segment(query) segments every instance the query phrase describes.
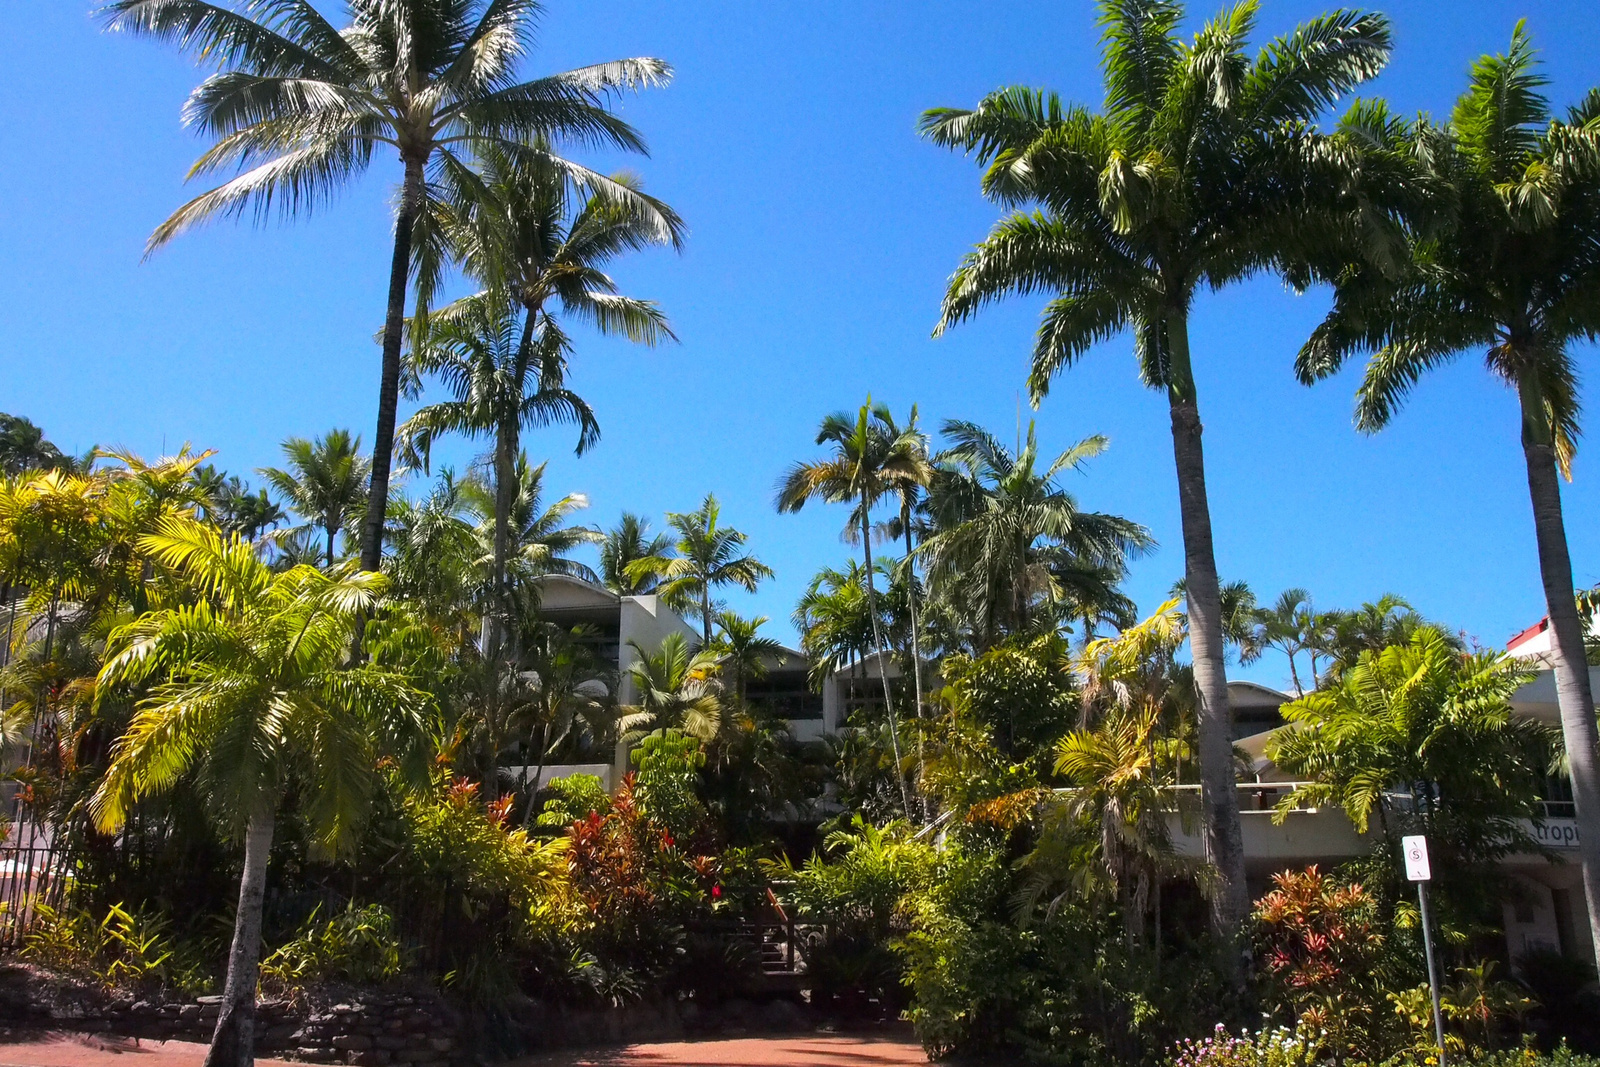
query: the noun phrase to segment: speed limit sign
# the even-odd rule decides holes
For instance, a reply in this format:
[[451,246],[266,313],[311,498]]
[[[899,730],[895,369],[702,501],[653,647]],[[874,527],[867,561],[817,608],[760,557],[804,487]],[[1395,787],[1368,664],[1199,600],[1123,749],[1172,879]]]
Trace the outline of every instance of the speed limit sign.
[[1426,838],[1420,835],[1402,837],[1402,848],[1407,878],[1414,882],[1424,882],[1431,880],[1431,873]]

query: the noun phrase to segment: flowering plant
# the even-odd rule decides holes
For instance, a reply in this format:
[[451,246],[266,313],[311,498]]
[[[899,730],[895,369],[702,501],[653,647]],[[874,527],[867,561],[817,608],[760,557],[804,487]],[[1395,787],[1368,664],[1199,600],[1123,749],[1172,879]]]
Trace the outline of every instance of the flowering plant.
[[1211,1036],[1200,1040],[1184,1039],[1172,1048],[1171,1067],[1308,1067],[1316,1062],[1323,1045],[1323,1032],[1303,1023],[1292,1030],[1282,1026],[1252,1034],[1247,1030],[1241,1030],[1238,1036],[1230,1035],[1220,1023]]

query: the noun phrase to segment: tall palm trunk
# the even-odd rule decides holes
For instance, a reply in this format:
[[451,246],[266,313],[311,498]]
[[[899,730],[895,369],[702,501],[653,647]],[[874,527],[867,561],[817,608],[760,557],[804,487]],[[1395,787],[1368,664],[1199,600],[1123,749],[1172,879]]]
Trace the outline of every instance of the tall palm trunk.
[[1596,766],[1600,743],[1580,620],[1576,608],[1569,551],[1564,525],[1555,451],[1551,444],[1534,441],[1524,424],[1524,449],[1542,580],[1552,636],[1551,648],[1564,743],[1567,754],[1578,830],[1578,842],[1592,943],[1600,961],[1600,766]]
[[701,606],[702,610],[703,636],[702,649],[709,649],[711,642],[712,631],[710,591],[711,583],[708,574],[702,583]]
[[1223,955],[1235,980],[1243,981],[1243,925],[1249,909],[1232,744],[1231,711],[1228,703],[1221,618],[1220,585],[1216,567],[1205,477],[1201,424],[1190,367],[1186,315],[1182,310],[1170,311],[1166,325],[1171,358],[1169,397],[1174,454],[1184,543],[1189,636],[1198,701],[1197,734],[1206,853],[1219,878],[1211,899],[1212,928],[1227,947]]
[[269,854],[274,832],[275,812],[273,800],[261,801],[248,824],[245,840],[245,856],[235,926],[223,996],[218,1019],[203,1067],[252,1067],[255,1020],[255,1005],[260,957],[264,893]]
[[[921,721],[924,711],[924,697],[920,643],[919,621],[915,583],[914,547],[909,502],[902,502],[902,521],[907,551],[907,591],[915,702],[915,718],[918,722],[917,738],[919,783],[926,771],[925,746]],[[931,798],[923,792],[924,821],[932,821]]]
[[423,194],[424,160],[407,157],[405,167],[400,207],[397,214],[386,317],[383,338],[379,406],[372,458],[367,513],[364,520],[361,548],[361,568],[367,571],[377,571],[381,564],[384,526],[389,487],[398,396],[405,307],[414,224],[421,207]]
[[869,499],[864,490],[861,499],[860,526],[864,549],[868,602],[891,739],[891,744],[895,767],[895,777],[900,789],[905,813],[909,818],[912,813],[909,793],[902,770],[902,757],[890,685],[887,675],[886,654],[877,605],[870,540]]

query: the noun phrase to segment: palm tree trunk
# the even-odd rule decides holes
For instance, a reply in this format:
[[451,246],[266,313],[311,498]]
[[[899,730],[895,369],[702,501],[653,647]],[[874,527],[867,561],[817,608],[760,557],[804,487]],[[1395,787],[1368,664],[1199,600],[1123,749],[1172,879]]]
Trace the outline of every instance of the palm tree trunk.
[[1216,567],[1205,476],[1201,423],[1190,369],[1186,316],[1182,310],[1169,311],[1166,325],[1172,363],[1169,403],[1184,545],[1189,637],[1198,702],[1197,743],[1207,857],[1217,872],[1218,882],[1210,902],[1214,932],[1226,947],[1222,956],[1236,981],[1244,981],[1242,928],[1249,911],[1237,791],[1235,785],[1231,714],[1227,696],[1219,580]]
[[906,815],[910,817],[912,813],[909,793],[902,770],[902,757],[887,670],[886,654],[877,605],[870,540],[868,497],[863,491],[861,502],[860,523],[864,551],[869,612],[871,620],[890,733],[896,780],[899,786]]
[[268,860],[274,831],[275,805],[273,799],[264,799],[250,818],[245,837],[245,858],[233,938],[220,1013],[203,1067],[252,1067],[256,1000],[261,942],[263,902]]
[[[924,695],[920,646],[920,638],[915,579],[914,549],[909,501],[902,504],[902,521],[907,551],[907,594],[911,644],[916,718],[918,722],[917,740],[918,748],[918,774],[920,783],[926,772],[924,733],[921,722],[924,711]],[[924,822],[932,820],[931,799],[927,793],[922,793]]]
[[711,644],[711,604],[709,591],[711,583],[708,575],[702,583],[702,608],[703,636],[702,649],[708,649]]
[[399,384],[406,295],[414,224],[422,203],[424,170],[424,159],[407,158],[405,168],[400,206],[397,214],[386,317],[383,338],[378,416],[373,444],[367,513],[364,519],[361,549],[361,568],[367,571],[377,571],[381,563],[385,517],[389,488]]
[[1568,545],[1566,538],[1554,447],[1529,440],[1525,433],[1524,448],[1540,566],[1552,636],[1552,655],[1564,743],[1567,754],[1578,830],[1579,855],[1595,958],[1600,961],[1600,765],[1596,765],[1600,747],[1594,702],[1583,643],[1582,623],[1577,613]]

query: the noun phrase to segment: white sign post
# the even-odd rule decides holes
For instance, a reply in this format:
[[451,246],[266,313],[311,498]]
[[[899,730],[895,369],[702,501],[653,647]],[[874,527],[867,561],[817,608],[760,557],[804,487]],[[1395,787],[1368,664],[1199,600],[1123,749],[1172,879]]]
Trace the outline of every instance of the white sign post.
[[1445,1067],[1446,1061],[1445,1041],[1440,1006],[1440,994],[1431,935],[1431,923],[1428,903],[1427,886],[1431,878],[1431,870],[1425,835],[1402,837],[1402,850],[1407,879],[1417,883],[1427,965],[1440,1067]]

